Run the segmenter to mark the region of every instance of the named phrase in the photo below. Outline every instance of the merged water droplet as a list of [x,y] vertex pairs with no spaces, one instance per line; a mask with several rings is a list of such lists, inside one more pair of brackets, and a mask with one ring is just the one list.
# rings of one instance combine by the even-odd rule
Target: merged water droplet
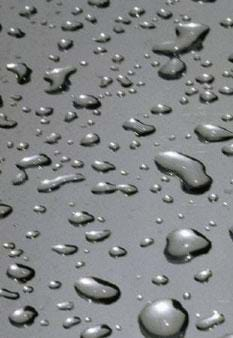
[[182,187],[184,191],[191,193],[198,193],[196,194],[202,193],[209,189],[212,183],[211,177],[206,174],[205,167],[203,163],[196,159],[186,155],[173,151],[166,151],[164,152],[160,152],[155,158],[155,162],[158,168],[163,172],[169,174],[173,174],[180,178],[182,183]]
[[50,83],[50,87],[45,91],[48,93],[54,93],[62,91],[68,88],[69,81],[68,79],[71,74],[75,73],[77,69],[75,67],[71,66],[65,66],[63,67],[55,68],[51,70],[48,70],[45,72],[44,79]]
[[8,70],[17,75],[16,76],[16,77],[19,84],[24,84],[29,82],[30,80],[30,76],[32,72],[32,70],[24,63],[10,63],[6,65],[7,70]]
[[38,315],[38,313],[34,307],[27,305],[28,306],[21,307],[13,311],[9,316],[9,320],[12,325],[19,327],[27,326],[33,324],[33,323],[35,319]]
[[211,242],[204,235],[197,231],[192,229],[178,229],[180,230],[175,230],[169,233],[166,239],[167,241],[164,253],[169,262],[174,263],[186,263],[190,261],[194,258],[200,255],[208,253],[212,246]]
[[16,263],[12,263],[14,264],[10,264],[7,270],[7,276],[10,277],[10,278],[22,283],[25,283],[30,280],[35,276],[35,270],[32,268],[28,266],[22,264]]
[[213,314],[210,316],[199,320],[196,324],[197,329],[202,330],[208,330],[214,327],[223,323],[224,323],[225,319],[224,315],[220,313],[217,311],[213,311]]
[[82,174],[78,173],[74,174],[68,174],[60,176],[50,179],[45,179],[40,182],[37,188],[38,191],[44,193],[48,193],[58,189],[65,184],[74,182],[76,183],[85,180],[85,178]]

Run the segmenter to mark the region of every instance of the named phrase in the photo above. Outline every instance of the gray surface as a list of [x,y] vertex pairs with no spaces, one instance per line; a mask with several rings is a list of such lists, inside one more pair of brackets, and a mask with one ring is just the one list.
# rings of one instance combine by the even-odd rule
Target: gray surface
[[[66,1],[59,7],[54,0],[49,3],[42,1],[33,2],[39,13],[33,17],[34,25],[17,14],[28,1],[1,0],[0,19],[3,29],[0,34],[1,94],[5,104],[0,110],[19,122],[17,128],[8,130],[1,129],[0,140],[1,157],[7,159],[1,165],[0,185],[2,201],[13,206],[14,212],[0,223],[1,244],[7,241],[15,242],[18,248],[22,248],[29,261],[25,263],[36,269],[36,277],[28,284],[34,286],[34,293],[23,294],[22,286],[6,277],[7,266],[14,261],[24,263],[23,255],[17,259],[9,258],[7,250],[1,247],[0,286],[19,291],[21,297],[16,302],[0,298],[1,328],[0,338],[23,337],[78,337],[80,331],[91,325],[83,320],[88,316],[92,318],[92,324],[106,323],[113,328],[113,337],[141,338],[136,317],[147,301],[165,297],[178,299],[189,312],[190,321],[185,338],[218,337],[233,330],[232,319],[233,312],[232,263],[233,244],[227,230],[232,224],[232,160],[221,153],[222,143],[208,144],[201,143],[192,131],[199,122],[209,122],[221,125],[233,131],[232,122],[224,123],[221,119],[222,114],[232,112],[232,97],[220,95],[216,103],[204,105],[199,102],[198,95],[191,96],[189,105],[181,105],[178,100],[184,95],[185,81],[194,78],[202,72],[211,72],[215,77],[214,87],[216,92],[223,84],[232,84],[232,79],[222,77],[223,71],[232,67],[227,58],[232,51],[232,29],[225,29],[219,25],[220,21],[232,14],[233,4],[231,0],[219,0],[214,3],[202,5],[188,0],[184,0],[172,6],[173,18],[168,21],[159,20],[156,29],[150,31],[135,27],[137,21],[153,19],[157,10],[165,6],[164,1],[134,1],[112,0],[109,8],[103,10],[88,6],[86,1]],[[187,14],[195,21],[205,23],[212,29],[204,41],[204,47],[200,54],[202,60],[210,59],[214,65],[208,69],[202,68],[189,52],[181,58],[187,63],[187,73],[181,80],[169,81],[159,79],[156,69],[149,64],[154,60],[166,61],[166,57],[154,55],[151,50],[154,43],[174,36],[173,19],[179,18],[181,14]],[[154,195],[148,190],[153,183],[160,183],[162,175],[157,169],[153,161],[154,156],[159,149],[180,151],[202,160],[214,182],[210,192],[219,194],[219,201],[213,204],[208,201],[208,192],[198,196],[186,194],[181,190],[179,181],[172,177],[169,183],[162,183],[162,192]],[[143,67],[135,71],[134,82],[145,81],[145,86],[137,87],[137,94],[128,94],[123,98],[117,97],[116,92],[122,89],[116,80],[108,89],[113,95],[102,99],[101,116],[94,117],[91,111],[78,110],[79,119],[69,124],[63,122],[64,114],[73,109],[71,95],[83,93],[98,95],[106,91],[98,87],[99,81],[98,76],[109,75],[115,79],[118,73],[126,74],[137,62]],[[168,263],[163,253],[167,233],[179,227],[191,227],[204,233],[212,242],[213,247],[209,254],[198,257],[188,264],[175,265]],[[122,298],[111,306],[89,304],[75,293],[73,286],[76,278],[86,275],[94,275],[116,283],[122,291]],[[29,181],[18,187],[11,186],[11,181],[15,173],[15,163],[24,156],[38,153],[42,152],[50,156],[55,164],[64,155],[85,161],[85,168],[78,170],[71,168],[71,162],[66,163],[56,174],[50,167],[28,170]],[[69,64],[77,66],[77,73],[70,77],[72,84],[69,91],[55,95],[46,94],[47,83],[42,79],[46,68]],[[157,132],[140,140],[142,146],[134,151],[129,149],[129,143],[137,137],[122,128],[122,123],[130,117],[142,118],[147,112],[150,117],[143,121],[156,125]],[[39,194],[36,189],[40,179],[78,171],[86,176],[85,182],[63,186],[58,191],[47,194]],[[20,329],[13,327],[8,321],[8,314],[21,305],[33,305],[39,311],[39,316],[31,327]],[[99,181],[136,184],[139,194],[127,197],[120,193],[100,196],[92,194],[90,190]],[[33,70],[31,83],[21,86],[16,83],[15,76],[6,70],[6,64],[15,61],[18,54]],[[125,15],[135,5],[142,5],[146,11],[142,19],[133,19],[123,35],[112,33],[113,20],[119,15]],[[214,309],[224,313],[226,321],[212,331],[202,333],[195,328],[196,312],[203,317],[210,315]],[[96,222],[79,229],[68,224],[68,217],[74,210],[85,210],[96,216],[103,216],[107,221],[103,224]],[[77,32],[65,33],[59,27],[64,20],[72,18],[71,11],[78,4],[85,12],[75,19],[84,22],[84,28]],[[98,228],[112,229],[112,236],[100,244],[90,244],[85,241],[84,234],[87,229]],[[70,257],[61,257],[51,251],[51,246],[58,243],[77,244],[80,252]],[[111,33],[112,40],[103,46],[109,50],[107,54],[95,56],[93,50],[97,44],[91,40],[101,32]],[[117,170],[103,175],[93,170],[90,166],[96,158],[106,160],[116,164]],[[79,140],[89,131],[98,132],[102,143],[92,148],[80,147]],[[54,113],[49,119],[51,124],[41,125],[34,112],[41,106],[54,106]],[[148,112],[156,102],[173,106],[173,112],[166,116],[154,116]],[[196,272],[207,267],[213,271],[213,276],[208,283],[203,285],[195,281],[193,277]],[[67,331],[62,328],[63,319],[71,315],[81,316],[83,323]],[[66,53],[57,51],[57,41],[64,36],[74,39],[74,47]],[[119,245],[127,249],[129,255],[114,261],[107,252],[114,245]],[[171,281],[165,287],[157,287],[151,283],[152,276],[158,273],[166,274]],[[118,72],[110,71],[111,58],[115,52],[126,56]],[[64,300],[73,300],[76,308],[68,314],[56,309],[56,304]],[[20,28],[26,32],[26,38],[16,39],[7,35],[7,31],[11,26]],[[62,140],[52,146],[44,143],[45,137],[55,131],[62,134]],[[155,238],[155,244],[145,249],[139,247],[140,240],[147,236]],[[36,229],[42,233],[36,240],[25,239],[26,231]],[[48,288],[49,280],[60,280],[63,285],[61,289],[53,291]],[[97,25],[86,22],[83,17],[88,13],[94,13],[99,21]],[[47,213],[39,215],[32,210],[37,203],[47,206]],[[121,149],[115,153],[107,148],[110,141],[119,142]],[[27,142],[31,145],[27,151],[21,152],[16,149],[18,142]],[[60,54],[61,62],[56,64],[48,60],[48,54]],[[24,97],[14,108],[10,106],[14,93]],[[166,204],[161,199],[166,193],[174,196],[174,203]],[[43,18],[56,25],[55,30],[39,24]],[[84,259],[86,266],[77,271],[74,263]],[[211,219],[218,224],[206,233],[205,228]],[[188,301],[181,299],[185,291],[191,292],[192,298]],[[49,327],[40,327],[40,319],[49,319]],[[23,105],[31,107],[32,112],[27,114],[20,111]],[[151,170],[145,171],[138,169],[141,163],[147,163]],[[78,65],[81,60],[87,60],[89,64],[86,68]],[[7,149],[7,141],[14,141],[14,149]],[[41,137],[35,136],[37,127],[44,131]],[[95,121],[94,127],[87,126],[88,118]],[[155,222],[158,216],[165,221],[160,225]],[[173,142],[168,140],[172,133],[177,137]],[[121,175],[120,170],[128,170],[128,176]],[[193,134],[189,141],[184,138],[187,133]],[[178,219],[178,213],[184,213],[184,220]],[[56,149],[62,152],[58,157],[53,154]],[[118,332],[114,327],[121,324],[122,331]],[[71,146],[66,143],[70,138],[75,142]],[[148,60],[143,57],[146,52],[152,57]],[[142,301],[137,300],[138,293],[144,297]],[[160,147],[154,147],[154,142],[160,142]],[[68,202],[75,202],[75,207],[70,207]],[[90,249],[89,255],[84,253],[83,249]],[[60,15],[55,15],[56,10],[61,10]]]

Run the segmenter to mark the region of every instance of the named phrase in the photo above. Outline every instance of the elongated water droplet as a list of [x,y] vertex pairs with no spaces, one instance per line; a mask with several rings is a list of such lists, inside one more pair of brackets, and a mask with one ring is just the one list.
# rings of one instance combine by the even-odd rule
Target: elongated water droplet
[[52,251],[53,251],[61,255],[68,256],[66,255],[71,255],[77,252],[78,251],[78,247],[76,245],[66,244],[57,244],[53,246],[52,247]]
[[116,285],[109,282],[105,280],[95,277],[81,277],[75,282],[74,287],[77,292],[81,297],[93,302],[105,304],[110,304],[116,301],[117,301],[120,296],[120,290]]
[[125,130],[129,130],[135,132],[136,135],[139,136],[146,136],[155,132],[156,130],[154,126],[153,125],[149,125],[144,123],[139,120],[134,118],[130,118],[130,119],[126,121],[123,123],[123,127]]
[[111,236],[111,231],[106,229],[104,230],[93,230],[85,232],[85,237],[87,241],[92,242],[100,242],[106,239]]
[[99,324],[101,325],[97,325],[84,330],[81,334],[80,338],[102,338],[110,336],[112,332],[112,330],[108,325],[104,324]]
[[210,124],[201,124],[197,126],[194,131],[198,136],[200,141],[213,142],[218,142],[227,140],[233,138],[233,133],[225,128]]
[[45,179],[40,182],[37,188],[38,191],[44,193],[52,192],[53,191],[59,189],[62,185],[73,182],[80,182],[86,179],[85,178],[82,174],[76,173],[78,174],[69,174],[56,177],[52,179]]
[[182,187],[186,192],[193,193],[201,193],[209,189],[212,183],[212,180],[206,173],[204,164],[199,161],[198,160],[183,154],[173,151],[167,151],[165,152],[160,152],[155,158],[155,162],[157,166],[161,171],[169,174],[173,174],[180,178],[182,183]]
[[219,325],[223,323],[224,323],[225,319],[224,315],[220,313],[217,311],[213,311],[213,313],[211,316],[201,319],[196,323],[196,327],[200,330],[208,330],[214,327],[215,326]]

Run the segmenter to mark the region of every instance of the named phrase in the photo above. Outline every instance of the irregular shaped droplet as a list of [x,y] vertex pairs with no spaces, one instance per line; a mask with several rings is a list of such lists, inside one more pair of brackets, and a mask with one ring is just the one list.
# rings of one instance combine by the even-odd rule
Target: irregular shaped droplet
[[34,277],[35,273],[35,270],[28,266],[22,264],[16,263],[12,263],[14,264],[10,264],[7,270],[7,276],[19,282],[24,283],[30,280]]
[[198,137],[200,141],[209,142],[219,142],[227,140],[233,138],[233,132],[230,131],[222,127],[210,124],[199,124],[194,130]]
[[80,145],[87,147],[93,146],[99,143],[100,141],[100,137],[95,133],[87,133],[80,141]]
[[82,332],[80,338],[102,338],[110,336],[112,332],[112,330],[108,325],[104,324],[100,324],[86,329]]
[[123,125],[122,125],[125,130],[133,131],[138,136],[146,136],[155,132],[156,130],[154,126],[152,125],[146,124],[137,119],[133,118],[130,118],[130,119],[124,122]]
[[105,280],[101,279],[97,277],[81,277],[75,282],[74,287],[79,296],[80,296],[85,299],[91,301],[98,303],[106,304],[110,304],[117,301],[119,298],[121,293],[119,287],[114,284]]
[[206,35],[209,31],[209,26],[199,23],[190,22],[188,23],[180,23],[176,25],[175,32],[177,37],[175,41],[166,41],[156,45],[153,48],[153,52],[162,54],[167,55],[175,55],[188,52],[193,49],[196,45],[200,48],[204,39]]
[[183,154],[173,151],[166,151],[164,152],[160,152],[155,158],[155,162],[158,168],[163,172],[169,174],[173,174],[178,177],[181,181],[183,190],[190,193],[194,193],[198,194],[207,191],[210,187],[212,183],[211,177],[207,175],[204,164],[198,160]]
[[179,301],[172,299],[161,299],[148,304],[143,308],[138,317],[139,324],[142,334],[147,338],[160,338],[164,337],[167,338],[171,337],[175,337],[179,338],[184,337],[186,328],[187,328],[189,319],[188,313],[183,307]]
[[93,230],[85,232],[85,236],[86,240],[93,243],[98,242],[104,241],[106,239],[110,237],[111,233],[111,231],[107,229],[103,229],[105,230]]
[[10,215],[12,213],[13,209],[10,205],[5,204],[1,203],[0,206],[0,219],[3,219]]
[[10,119],[6,116],[2,114],[0,116],[0,128],[8,129],[16,127],[18,123],[15,121]]
[[56,252],[57,254],[64,255],[64,256],[71,255],[77,252],[78,251],[78,247],[76,245],[66,244],[57,244],[53,246],[52,247],[52,251]]
[[81,94],[77,97],[73,96],[73,104],[75,108],[79,109],[83,108],[90,109],[96,109],[100,107],[101,105],[101,103],[98,98],[92,95],[86,94]]
[[169,59],[166,64],[165,64],[159,69],[158,73],[161,78],[168,80],[172,80],[181,78],[186,70],[186,66],[184,62],[178,58],[176,57],[172,57],[174,58]]
[[211,242],[207,239],[204,235],[197,231],[192,229],[179,229],[173,231],[169,233],[166,239],[167,243],[165,248],[164,253],[169,262],[174,263],[186,263],[190,261],[194,258],[200,255],[208,253],[212,246]]
[[9,316],[9,320],[12,325],[19,327],[27,326],[33,324],[33,323],[35,319],[38,315],[38,313],[34,307],[27,305],[28,306],[21,307],[13,311]]
[[210,316],[199,320],[196,324],[197,329],[204,331],[208,330],[212,328],[225,322],[225,318],[223,314],[217,311],[213,311],[213,314]]
[[7,298],[5,299],[15,300],[19,298],[20,296],[18,292],[16,292],[3,288],[1,288],[0,291],[0,297]]
[[64,66],[66,67],[55,68],[51,70],[48,70],[45,72],[44,79],[50,83],[50,87],[45,91],[48,93],[54,93],[59,92],[68,88],[69,82],[68,78],[71,74],[75,73],[77,69],[75,67],[71,66]]
[[115,170],[115,166],[111,163],[107,161],[105,161],[95,160],[93,164],[91,165],[93,169],[97,170],[96,171],[105,173],[111,171],[111,170]]
[[74,174],[68,174],[60,176],[50,179],[45,179],[40,182],[37,188],[38,191],[44,193],[52,192],[53,191],[58,189],[63,185],[69,183],[80,182],[84,180],[85,180],[85,178],[82,174],[78,173]]
[[45,155],[47,154],[39,154],[28,156],[23,158],[18,162],[16,164],[20,169],[24,169],[33,168],[39,167],[46,166],[50,165],[52,162],[49,156]]
[[17,81],[20,84],[24,84],[29,82],[30,80],[30,76],[32,72],[32,70],[24,63],[10,63],[6,65],[7,70],[8,70],[16,75]]
[[81,225],[85,225],[89,223],[94,221],[94,216],[89,213],[85,211],[75,211],[77,212],[73,212],[71,216],[70,215],[69,219],[68,219],[71,224],[77,226]]

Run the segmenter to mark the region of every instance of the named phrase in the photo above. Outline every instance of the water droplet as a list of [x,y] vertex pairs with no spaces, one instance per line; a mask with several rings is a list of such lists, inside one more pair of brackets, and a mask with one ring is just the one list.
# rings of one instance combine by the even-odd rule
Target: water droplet
[[199,161],[198,160],[183,154],[172,151],[167,151],[165,152],[160,152],[155,158],[155,162],[158,168],[163,172],[169,174],[173,174],[180,178],[182,183],[182,187],[186,192],[193,193],[201,193],[209,189],[213,180],[206,174],[204,164]]
[[45,72],[44,79],[50,83],[50,87],[45,91],[48,93],[54,93],[59,92],[68,88],[69,81],[68,79],[70,75],[76,72],[76,68],[72,66],[64,66],[66,67],[55,68],[51,70],[48,70]]
[[120,296],[120,290],[116,285],[109,282],[105,280],[95,277],[81,277],[75,282],[74,287],[77,292],[81,297],[93,302],[105,304],[110,304],[116,301],[117,301]]
[[219,142],[227,140],[233,138],[233,133],[225,128],[210,124],[199,124],[194,130],[198,137],[200,141],[211,142]]
[[28,305],[23,307],[22,307],[15,310],[9,315],[9,320],[11,324],[18,327],[27,326],[33,324],[33,323],[35,319],[38,315],[38,313],[35,309],[35,308]]
[[153,302],[145,306],[140,313],[138,318],[141,331],[144,336],[148,338],[173,337],[184,337],[185,331],[188,324],[188,313],[177,300],[169,299],[161,299]]
[[203,235],[199,232],[195,230],[191,229],[178,229],[180,230],[175,230],[169,233],[167,237],[167,243],[165,248],[164,253],[169,262],[176,263],[184,263],[188,262],[197,256],[208,253],[212,246],[210,241]]
[[28,266],[22,264],[16,263],[10,264],[7,270],[7,276],[19,282],[24,283],[30,280],[34,277],[35,273],[35,270]]
[[224,315],[220,313],[217,311],[213,311],[213,314],[210,316],[203,319],[201,319],[196,323],[196,327],[200,330],[208,330],[214,327],[223,323],[224,323],[225,319]]
[[112,332],[112,330],[108,325],[104,324],[99,324],[101,325],[97,325],[84,330],[81,334],[80,338],[102,338],[110,336]]
[[38,191],[44,193],[52,192],[53,191],[58,189],[63,185],[69,183],[75,182],[76,183],[85,180],[85,177],[81,174],[77,173],[75,174],[68,174],[60,176],[50,179],[45,179],[40,182],[37,188]]

